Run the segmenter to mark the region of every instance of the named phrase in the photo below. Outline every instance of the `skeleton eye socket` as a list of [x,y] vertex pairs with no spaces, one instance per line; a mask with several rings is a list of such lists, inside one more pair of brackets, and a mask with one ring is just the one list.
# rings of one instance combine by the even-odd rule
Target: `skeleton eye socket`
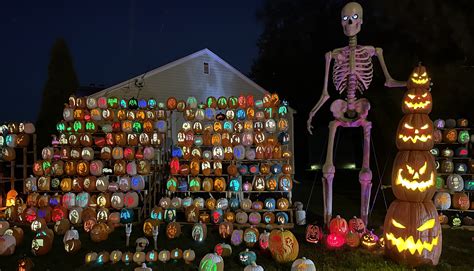
[[424,130],[428,129],[429,125],[427,124],[425,124],[425,125],[420,128],[420,129]]
[[352,17],[353,19],[357,19],[358,18],[358,14],[354,14]]
[[420,76],[426,76],[428,74],[426,72],[422,72],[424,73]]
[[400,223],[398,222],[394,219],[392,219],[392,222],[391,220],[393,226],[394,226],[401,229],[405,229],[406,227]]
[[348,16],[344,16],[341,18],[345,21],[347,21],[349,17]]
[[433,228],[435,224],[435,219],[429,219],[429,220],[425,222],[422,226],[418,227],[417,230],[421,232],[421,231],[425,231],[425,230]]
[[404,126],[406,129],[412,129],[414,128],[407,123],[405,123]]
[[414,99],[415,97],[415,95],[409,94],[408,93],[408,97],[411,99]]

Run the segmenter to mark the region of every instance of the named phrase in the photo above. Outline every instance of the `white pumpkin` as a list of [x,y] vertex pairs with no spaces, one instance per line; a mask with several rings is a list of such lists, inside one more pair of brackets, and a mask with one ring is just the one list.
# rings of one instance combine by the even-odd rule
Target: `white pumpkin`
[[5,236],[0,236],[0,256],[7,256],[11,255],[15,252],[16,244],[16,238],[10,235],[3,235]]
[[244,270],[245,271],[264,271],[264,268],[262,266],[258,265],[254,262],[252,264],[245,267]]
[[313,261],[304,257],[294,261],[291,268],[291,271],[316,271],[316,269],[315,265]]
[[63,242],[64,244],[69,240],[79,240],[79,235],[78,231],[73,228],[75,227],[71,227],[71,229],[67,231],[63,238]]
[[137,267],[133,270],[136,271],[152,271],[152,268],[147,267],[146,263],[142,263],[141,267]]

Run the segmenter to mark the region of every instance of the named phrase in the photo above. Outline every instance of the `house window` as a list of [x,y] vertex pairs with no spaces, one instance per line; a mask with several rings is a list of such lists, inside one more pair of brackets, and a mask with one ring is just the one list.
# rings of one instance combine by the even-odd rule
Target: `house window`
[[204,74],[209,74],[210,69],[209,68],[209,63],[205,62],[202,64],[204,64],[203,66],[203,70]]

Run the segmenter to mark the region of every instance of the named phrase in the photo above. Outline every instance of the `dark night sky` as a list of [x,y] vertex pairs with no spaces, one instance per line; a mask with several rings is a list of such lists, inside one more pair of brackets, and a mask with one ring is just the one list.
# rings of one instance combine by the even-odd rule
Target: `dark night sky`
[[47,69],[51,46],[57,37],[64,37],[69,45],[74,62],[76,72],[82,86],[90,83],[110,85],[155,68],[204,48],[208,48],[245,74],[249,72],[253,60],[257,55],[256,42],[263,28],[256,18],[256,10],[262,6],[262,0],[218,1],[214,0],[194,1],[116,1],[10,1],[3,3],[0,8],[1,60],[0,71],[2,82],[2,104],[0,108],[0,120],[27,120],[36,121],[42,90],[47,78]]

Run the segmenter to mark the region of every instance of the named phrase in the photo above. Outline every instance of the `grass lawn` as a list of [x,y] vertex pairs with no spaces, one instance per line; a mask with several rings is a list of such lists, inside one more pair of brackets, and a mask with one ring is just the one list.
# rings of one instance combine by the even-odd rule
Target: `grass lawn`
[[[17,248],[14,255],[0,258],[0,271],[15,270],[17,261],[25,255],[32,258],[35,264],[35,270],[132,270],[137,266],[133,264],[127,266],[120,264],[106,264],[102,266],[92,265],[84,265],[84,257],[86,253],[92,251],[99,252],[104,250],[110,252],[118,248],[123,252],[127,251],[125,244],[125,233],[124,228],[118,228],[109,237],[107,241],[100,243],[93,243],[88,235],[80,231],[82,248],[77,255],[67,255],[63,248],[62,237],[56,236],[53,249],[48,255],[40,257],[33,256],[30,251],[30,247],[33,234],[29,229],[25,229],[25,237],[22,245]],[[299,256],[312,259],[316,264],[318,270],[409,270],[383,257],[383,255],[361,249],[345,249],[332,251],[328,250],[321,244],[309,244],[304,241],[305,226],[295,227],[294,232],[300,242],[300,251]],[[443,250],[440,263],[436,268],[428,267],[422,267],[417,270],[474,270],[474,243],[472,239],[474,232],[462,230],[443,229]],[[215,245],[223,241],[218,234],[217,227],[208,227],[207,239],[202,243],[194,242],[191,238],[191,226],[184,226],[181,238],[174,240],[168,240],[164,233],[164,228],[160,229],[158,250],[179,248],[183,250],[190,248],[196,251],[196,260],[193,265],[186,265],[182,260],[176,263],[170,262],[166,264],[156,263],[150,266],[155,270],[197,270],[200,259],[207,253],[212,251]],[[335,180],[334,213],[343,215],[346,219],[359,213],[359,185],[355,178],[343,178]],[[314,194],[310,202],[307,217],[308,222],[319,220],[322,213],[322,197],[320,181],[315,182]],[[256,250],[257,254],[257,263],[267,270],[290,270],[291,264],[285,265],[277,265],[269,255]],[[384,203],[378,202],[371,217],[372,225],[368,228],[373,228],[377,234],[381,233],[380,224],[381,226],[385,212]],[[243,245],[239,247],[233,247],[233,255],[229,258],[225,258],[225,270],[243,270],[243,266],[238,262],[238,253],[246,248]],[[303,182],[296,187],[293,199],[302,201],[306,205],[312,180]],[[130,239],[132,246],[128,249],[134,253],[135,248],[134,244],[136,239],[142,236],[142,227],[135,226]],[[151,239],[151,248],[153,243]]]

